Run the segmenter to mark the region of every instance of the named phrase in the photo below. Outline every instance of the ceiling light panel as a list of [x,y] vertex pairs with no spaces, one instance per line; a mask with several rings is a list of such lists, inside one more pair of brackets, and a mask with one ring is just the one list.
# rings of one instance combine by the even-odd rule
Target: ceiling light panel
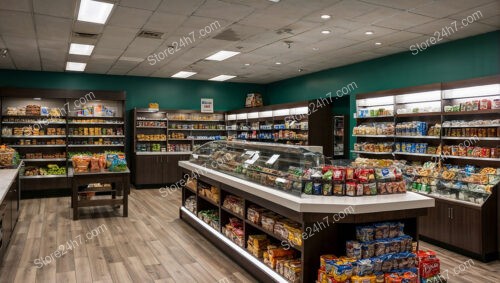
[[240,52],[228,51],[226,51],[222,50],[204,59],[207,59],[205,60],[221,61],[225,60],[236,55],[240,54]]
[[72,62],[67,62],[66,66],[66,70],[69,71],[84,71],[86,66],[86,63]]
[[114,4],[91,0],[81,0],[77,21],[90,22],[100,24],[105,24],[110,14]]
[[69,51],[69,54],[80,55],[90,56],[94,48],[94,45],[80,44],[75,43],[71,43]]
[[171,76],[171,77],[176,78],[187,78],[196,74],[197,74],[196,72],[182,71],[181,71],[177,73]]
[[208,80],[213,81],[225,81],[236,77],[237,76],[229,75],[221,75],[214,77]]

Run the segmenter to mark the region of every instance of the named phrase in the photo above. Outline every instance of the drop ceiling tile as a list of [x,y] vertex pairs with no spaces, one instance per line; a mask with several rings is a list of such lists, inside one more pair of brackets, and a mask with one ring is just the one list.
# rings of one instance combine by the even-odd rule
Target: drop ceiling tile
[[383,27],[401,30],[407,29],[417,25],[425,24],[434,20],[434,18],[429,17],[416,14],[409,12],[401,12],[391,16],[378,21],[376,21],[375,25]]
[[149,10],[154,11],[159,5],[161,1],[162,0],[121,0],[119,5],[121,6],[135,8]]
[[456,20],[454,20],[445,18],[446,19],[441,19],[435,20],[431,22],[420,25],[407,29],[408,32],[420,33],[421,34],[433,35],[435,32],[440,31],[448,26],[451,26],[451,23]]
[[354,18],[352,20],[363,23],[368,24],[376,23],[377,22],[393,16],[401,12],[401,10],[387,7],[378,7],[376,9],[364,14]]
[[152,14],[152,12],[150,11],[119,6],[114,10],[109,20],[109,24],[115,26],[125,27],[132,28],[141,28]]
[[100,46],[96,46],[91,56],[92,60],[96,59],[111,60],[117,60],[121,55],[124,51],[124,49],[117,49],[105,48]]
[[151,74],[156,70],[149,67],[143,67],[137,66],[128,72],[127,75],[136,76],[142,76],[146,77],[151,75]]
[[450,41],[450,39],[445,37],[440,39],[442,40],[438,41],[434,44],[433,45],[430,38],[434,36],[428,35],[423,35],[423,36],[406,41],[400,42],[393,44],[392,45],[392,46],[401,47],[409,50],[413,51],[416,47],[425,45],[429,45],[431,46],[436,45]]
[[400,47],[394,46],[385,46],[381,45],[383,46],[378,46],[378,48],[374,48],[371,52],[385,56],[386,55],[388,55],[402,52],[409,51],[408,49]]
[[238,23],[246,25],[256,26],[267,29],[272,30],[277,30],[293,23],[297,21],[297,19],[281,14],[272,14],[268,12],[263,12],[259,11],[251,14],[238,22]]
[[377,5],[388,7],[390,7],[402,10],[411,10],[417,7],[431,3],[435,1],[436,0],[400,0],[396,1],[392,0],[364,0],[362,1]]
[[195,11],[194,15],[213,18],[221,18],[227,20],[233,21],[237,21],[243,18],[253,12],[255,10],[251,7],[226,2],[217,0],[207,0]]
[[475,22],[467,26],[463,26],[459,27],[457,31],[448,36],[446,37],[451,40],[455,40],[475,35],[489,32],[497,30],[497,28],[492,26],[483,24],[479,22]]
[[380,42],[385,46],[400,42],[407,41],[413,39],[418,38],[422,36],[422,35],[423,34],[404,31],[401,31],[380,37],[375,40],[376,42]]
[[42,62],[42,67],[43,65],[42,71],[49,72],[64,72],[65,70],[65,63],[48,63]]
[[139,29],[120,27],[115,26],[107,25],[104,30],[103,34],[97,44],[98,47],[101,47],[115,49],[125,49],[132,41],[136,36],[139,31]]
[[97,59],[91,58],[87,63],[86,67],[85,72],[94,73],[106,73],[111,67],[114,64],[115,60],[111,59]]
[[30,0],[0,0],[0,5],[1,9],[6,10],[22,11],[27,12],[31,12],[32,10],[31,9]]
[[76,9],[76,5],[77,1],[59,0],[33,0],[33,5],[35,14],[41,14],[73,19],[74,17]]
[[123,56],[130,57],[135,57],[144,58],[151,54],[152,52],[162,44],[162,40],[157,39],[143,38],[136,38],[128,47],[124,53]]
[[72,20],[68,19],[42,15],[35,15],[35,22],[37,26],[37,38],[42,39],[60,41],[64,41],[68,42],[70,38],[71,32]]
[[157,32],[169,33],[173,32],[178,27],[187,19],[187,16],[161,12],[156,11],[152,15],[144,26],[144,30],[159,31]]
[[432,17],[439,18],[447,17],[453,14],[459,13],[465,10],[469,10],[492,1],[490,0],[476,0],[472,1],[468,0],[442,0],[430,2],[425,5],[415,8],[412,12]]
[[353,19],[362,15],[373,11],[381,7],[368,3],[361,1],[353,0],[348,1],[343,1],[338,3],[323,10],[322,13],[329,14],[332,16],[332,19],[339,18],[349,19]]
[[[362,41],[380,37],[388,35],[394,33],[398,32],[398,30],[387,28],[376,26],[365,26],[365,27],[342,35],[342,37],[354,40]],[[366,35],[365,33],[367,31],[371,31],[375,33],[372,35]]]
[[498,15],[482,20],[481,20],[478,22],[485,24],[499,28],[500,28],[500,15]]
[[33,19],[31,14],[23,12],[13,11],[0,10],[0,34],[3,36],[7,36],[28,37],[35,38],[35,33]]
[[358,22],[352,20],[340,18],[332,18],[334,19],[327,21],[329,22],[325,22],[324,26],[325,28],[329,28],[331,27],[344,29],[350,31],[354,31],[366,26],[366,23]]
[[90,57],[88,56],[82,55],[68,54],[67,57],[67,61],[74,62],[78,62],[85,63],[89,61]]
[[455,14],[449,16],[449,18],[455,19],[458,20],[466,19],[467,17],[472,16],[473,18],[481,20],[500,15],[500,1],[495,1],[488,4],[486,4],[472,8],[473,9],[464,10]]
[[158,8],[157,11],[165,12],[183,15],[189,16],[190,15],[205,1],[203,0],[185,0],[181,1],[163,1]]
[[15,69],[15,67],[10,57],[11,56],[6,56],[8,57],[2,58],[0,56],[0,69]]
[[9,48],[10,52],[9,53],[15,64],[17,68],[17,69],[26,70],[34,70],[38,71],[41,70],[40,64],[40,60],[39,56],[38,51],[34,52],[25,51],[25,50],[20,51],[14,50]]
[[[307,51],[303,51],[306,52],[310,52],[314,54],[320,52],[329,51],[333,51],[339,49],[359,43],[359,41],[348,39],[347,39],[340,37],[333,37],[319,42],[310,44],[307,48]],[[314,48],[318,48],[318,50],[316,51],[312,49]]]
[[0,35],[0,48],[5,48],[6,46],[2,38],[1,37]]

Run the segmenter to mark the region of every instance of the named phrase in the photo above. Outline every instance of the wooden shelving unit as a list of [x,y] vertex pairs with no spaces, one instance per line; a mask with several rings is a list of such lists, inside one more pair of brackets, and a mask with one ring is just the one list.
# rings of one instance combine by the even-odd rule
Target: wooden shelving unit
[[[369,122],[376,122],[385,121],[396,125],[401,122],[422,121],[426,122],[430,125],[438,124],[442,125],[438,136],[421,136],[393,135],[360,135],[354,136],[360,142],[411,142],[426,143],[443,149],[447,146],[458,145],[468,140],[472,146],[477,146],[500,149],[498,145],[500,137],[489,134],[480,136],[476,135],[451,136],[449,131],[455,129],[499,128],[497,124],[483,125],[449,125],[450,121],[455,120],[471,121],[478,120],[495,120],[500,118],[500,109],[492,109],[449,112],[450,107],[468,101],[485,99],[500,99],[500,76],[496,76],[446,83],[442,83],[364,94],[357,96],[357,105],[368,100],[389,102],[384,106],[393,111],[392,115],[381,117],[364,117],[356,119],[358,125]],[[497,258],[500,253],[500,225],[498,225],[500,201],[497,196],[499,188],[498,184],[494,187],[491,195],[479,192],[475,192],[487,199],[482,204],[434,195],[428,195],[436,199],[436,207],[429,210],[429,214],[419,221],[420,233],[424,239],[443,246],[482,260],[489,260]],[[434,154],[415,152],[398,152],[394,146],[394,158],[420,162],[431,161],[463,166],[468,164],[480,167],[500,168],[500,158],[464,156],[454,155],[450,153]],[[424,113],[404,113],[398,110],[411,103],[428,106],[432,111]],[[375,153],[356,151],[352,151],[364,157],[376,158]],[[480,86],[485,86],[485,93],[481,93]],[[467,92],[468,87],[474,87],[474,91]],[[411,100],[411,93],[416,97]],[[373,108],[379,107],[370,103]],[[357,111],[363,108],[358,107]]]
[[[133,129],[133,151],[134,155],[133,166],[133,181],[136,186],[157,185],[174,183],[181,179],[180,170],[177,164],[179,160],[187,160],[193,149],[207,142],[218,139],[225,139],[227,135],[225,127],[225,122],[223,112],[208,113],[204,113],[188,110],[173,110],[161,109],[157,111],[144,108],[135,108],[132,113]],[[138,135],[153,136],[151,140],[140,140]],[[158,138],[154,138],[155,134]]]
[[[22,191],[61,189],[70,189],[71,178],[68,174],[71,163],[68,152],[102,152],[106,150],[125,151],[126,139],[125,118],[124,114],[126,97],[125,92],[113,91],[79,90],[1,88],[0,92],[1,106],[1,121],[2,133],[1,142],[11,146],[18,151],[25,164],[20,177]],[[32,166],[39,167],[44,167],[49,164],[54,164],[66,169],[66,174],[59,175],[23,176],[23,172]],[[19,113],[11,113],[13,108],[24,107],[28,105],[37,105],[49,109],[58,109],[59,114],[47,112],[43,115],[16,115]],[[94,109],[94,106],[106,106],[109,112],[114,111],[114,116],[95,116],[88,112],[83,113],[83,108]],[[100,129],[100,133],[76,135],[70,132],[75,128]],[[39,136],[29,131],[22,135],[14,134],[14,128],[18,128],[16,132],[23,128],[39,129]],[[59,134],[47,135],[48,131],[64,131]],[[114,129],[114,135],[109,134],[107,129]],[[7,128],[12,128],[12,133],[7,135]],[[36,158],[26,158],[33,154],[38,154]],[[29,139],[29,144],[25,141]]]

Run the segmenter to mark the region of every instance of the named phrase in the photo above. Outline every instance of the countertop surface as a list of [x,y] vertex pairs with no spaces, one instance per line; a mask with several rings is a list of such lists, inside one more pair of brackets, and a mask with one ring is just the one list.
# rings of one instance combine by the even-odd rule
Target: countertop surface
[[345,196],[315,196],[302,194],[301,197],[293,195],[252,182],[245,180],[223,173],[186,161],[179,161],[179,166],[222,183],[248,192],[265,199],[299,212],[312,213],[338,213],[344,211],[348,211],[353,214],[358,214],[389,211],[434,207],[435,203],[435,199],[412,192],[399,194],[353,197]]
[[19,170],[21,166],[21,163],[17,168],[13,169],[0,169],[0,204],[4,199],[9,189],[14,182],[18,175]]

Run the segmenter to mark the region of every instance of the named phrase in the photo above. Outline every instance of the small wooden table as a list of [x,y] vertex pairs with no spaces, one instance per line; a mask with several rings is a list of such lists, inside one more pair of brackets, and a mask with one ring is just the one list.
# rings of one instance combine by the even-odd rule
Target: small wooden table
[[[104,171],[94,172],[78,173],[74,172],[73,168],[69,168],[69,175],[72,179],[72,193],[71,206],[73,209],[73,220],[78,220],[79,217],[78,208],[82,207],[99,206],[105,206],[109,205],[114,206],[118,205],[119,206],[123,205],[123,217],[128,217],[128,196],[130,189],[130,171],[127,167],[127,170],[122,172],[114,172]],[[111,194],[111,199],[99,199],[79,200],[78,194],[82,193],[77,189],[81,186],[87,185],[92,183],[109,183],[113,186],[108,190],[87,190],[81,192],[107,192]],[[117,195],[123,197],[120,199],[116,199]]]

